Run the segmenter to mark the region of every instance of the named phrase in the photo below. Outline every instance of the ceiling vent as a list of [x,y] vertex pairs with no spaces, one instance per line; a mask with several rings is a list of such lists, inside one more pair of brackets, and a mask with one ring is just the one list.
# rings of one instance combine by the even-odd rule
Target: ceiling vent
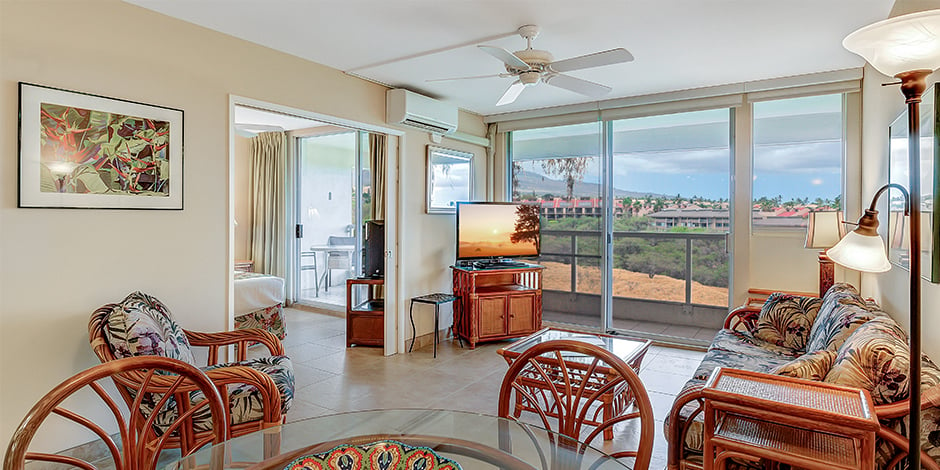
[[420,129],[435,134],[450,134],[456,131],[458,120],[458,112],[456,107],[445,103],[404,89],[392,89],[387,91],[387,123],[392,124],[402,125]]

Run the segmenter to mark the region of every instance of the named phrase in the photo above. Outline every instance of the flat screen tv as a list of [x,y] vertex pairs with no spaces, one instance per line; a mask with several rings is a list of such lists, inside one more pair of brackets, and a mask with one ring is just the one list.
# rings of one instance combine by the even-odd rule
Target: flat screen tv
[[540,231],[539,206],[533,204],[490,202],[458,202],[456,215],[457,223],[457,260],[494,259],[525,257],[537,257],[540,253]]

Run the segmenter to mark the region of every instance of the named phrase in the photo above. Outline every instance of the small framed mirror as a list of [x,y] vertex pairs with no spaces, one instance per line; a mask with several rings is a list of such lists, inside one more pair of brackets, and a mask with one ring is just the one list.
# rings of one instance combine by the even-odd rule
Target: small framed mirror
[[429,145],[427,151],[427,199],[426,212],[430,214],[435,213],[456,213],[456,202],[461,201],[469,201],[472,197],[472,160],[473,154],[466,152]]

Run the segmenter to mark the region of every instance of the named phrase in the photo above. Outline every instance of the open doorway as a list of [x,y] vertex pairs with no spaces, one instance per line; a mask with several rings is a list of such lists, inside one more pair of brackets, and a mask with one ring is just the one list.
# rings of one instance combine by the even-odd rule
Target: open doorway
[[[395,243],[395,214],[376,213],[375,207],[396,207],[397,193],[386,189],[384,181],[397,179],[398,132],[244,98],[232,98],[233,143],[232,178],[233,265],[238,268],[283,278],[283,292],[279,298],[288,305],[298,303],[343,315],[346,310],[346,279],[363,275],[364,225],[373,225],[370,220],[384,220],[391,229],[380,234],[382,241],[376,259],[385,273],[383,295],[390,305],[397,305],[396,272],[385,270],[386,265],[392,266]],[[251,145],[259,145],[256,137],[271,134],[284,144],[285,158],[280,164],[282,179],[273,185],[284,190],[275,196],[259,198]],[[252,242],[258,239],[259,224],[255,221],[258,201],[265,202],[278,200],[282,219],[261,224],[278,228],[274,237],[283,247],[272,250],[281,254],[271,257],[263,249],[260,257],[281,260],[276,270],[255,261],[258,251]],[[385,355],[399,351],[398,314],[385,315]],[[238,305],[239,285],[230,284]],[[372,195],[376,187],[381,192],[377,205]],[[382,169],[377,177],[369,170],[373,167]]]

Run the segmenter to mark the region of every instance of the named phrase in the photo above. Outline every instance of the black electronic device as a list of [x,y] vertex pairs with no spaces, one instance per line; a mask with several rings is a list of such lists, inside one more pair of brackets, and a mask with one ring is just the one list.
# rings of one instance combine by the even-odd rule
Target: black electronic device
[[385,245],[384,224],[384,220],[371,220],[366,222],[364,233],[365,237],[364,244],[364,267],[363,276],[370,278],[384,278],[385,256]]
[[538,257],[540,253],[540,206],[535,204],[508,202],[458,202],[456,214],[457,260],[482,260],[488,267],[497,268],[519,267],[527,265],[505,258],[530,257]]

